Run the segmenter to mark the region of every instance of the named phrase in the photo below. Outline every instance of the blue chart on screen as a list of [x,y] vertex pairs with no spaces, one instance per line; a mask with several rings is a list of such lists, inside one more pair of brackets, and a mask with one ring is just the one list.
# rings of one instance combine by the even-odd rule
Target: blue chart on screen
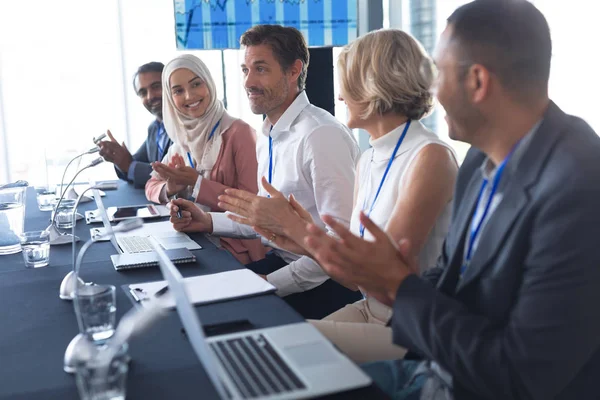
[[239,48],[239,37],[252,26],[259,24],[277,24],[296,27],[302,32],[309,46],[340,46],[348,43],[357,37],[357,0],[174,0],[176,41],[178,49],[232,49]]

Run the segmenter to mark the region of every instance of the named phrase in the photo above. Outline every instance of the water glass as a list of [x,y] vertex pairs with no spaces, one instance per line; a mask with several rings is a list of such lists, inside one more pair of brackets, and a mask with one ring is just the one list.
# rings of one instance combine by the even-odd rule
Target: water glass
[[58,197],[55,190],[44,187],[36,187],[36,196],[38,207],[40,211],[52,211],[58,199]]
[[50,250],[49,237],[49,231],[32,231],[30,232],[25,232],[20,235],[20,242],[25,265],[28,268],[46,267],[49,263]]
[[114,333],[115,329],[116,311],[116,291],[115,286],[109,285],[85,285],[78,288],[77,301],[81,318],[83,331],[82,333],[88,335],[89,339],[98,345],[105,343]]
[[67,199],[63,199],[57,207],[55,207],[56,219],[56,227],[64,229],[69,229],[73,227],[74,222],[73,218],[73,214],[75,207],[76,200]]
[[126,396],[126,385],[128,369],[128,356],[126,351],[115,356],[108,367],[99,363],[97,358],[93,358],[85,362],[79,364],[76,368],[76,382],[81,400],[124,400]]
[[0,189],[0,255],[11,254],[21,252],[20,237],[24,230],[25,209],[26,195],[26,187],[11,187],[9,188]]

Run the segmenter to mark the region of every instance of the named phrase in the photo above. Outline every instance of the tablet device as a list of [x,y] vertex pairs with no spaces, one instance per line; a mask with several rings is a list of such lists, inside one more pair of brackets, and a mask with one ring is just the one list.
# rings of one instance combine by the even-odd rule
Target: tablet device
[[152,218],[160,218],[161,214],[155,205],[151,204],[147,204],[143,205],[126,206],[112,207],[108,207],[107,212],[110,221],[118,221],[135,218],[151,219]]

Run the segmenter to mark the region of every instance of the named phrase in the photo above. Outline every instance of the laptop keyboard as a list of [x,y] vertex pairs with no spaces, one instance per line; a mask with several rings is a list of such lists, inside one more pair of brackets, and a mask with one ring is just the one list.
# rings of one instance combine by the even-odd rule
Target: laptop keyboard
[[250,398],[287,393],[307,388],[298,377],[282,359],[263,335],[258,334],[215,342],[209,344],[238,390],[244,398]]
[[120,236],[118,242],[122,249],[126,253],[142,253],[149,252],[153,251],[152,245],[147,237],[139,236]]

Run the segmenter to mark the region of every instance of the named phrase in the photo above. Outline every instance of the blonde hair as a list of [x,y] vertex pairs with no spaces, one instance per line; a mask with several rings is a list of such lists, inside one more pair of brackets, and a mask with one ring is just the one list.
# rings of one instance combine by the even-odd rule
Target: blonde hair
[[391,112],[403,115],[413,120],[419,120],[428,114],[433,107],[433,96],[430,90],[434,80],[433,63],[417,40],[405,32],[395,29],[384,29],[365,34],[343,48],[338,60],[338,69],[340,76],[341,96],[364,107],[360,117],[365,119],[373,115],[383,115]]

